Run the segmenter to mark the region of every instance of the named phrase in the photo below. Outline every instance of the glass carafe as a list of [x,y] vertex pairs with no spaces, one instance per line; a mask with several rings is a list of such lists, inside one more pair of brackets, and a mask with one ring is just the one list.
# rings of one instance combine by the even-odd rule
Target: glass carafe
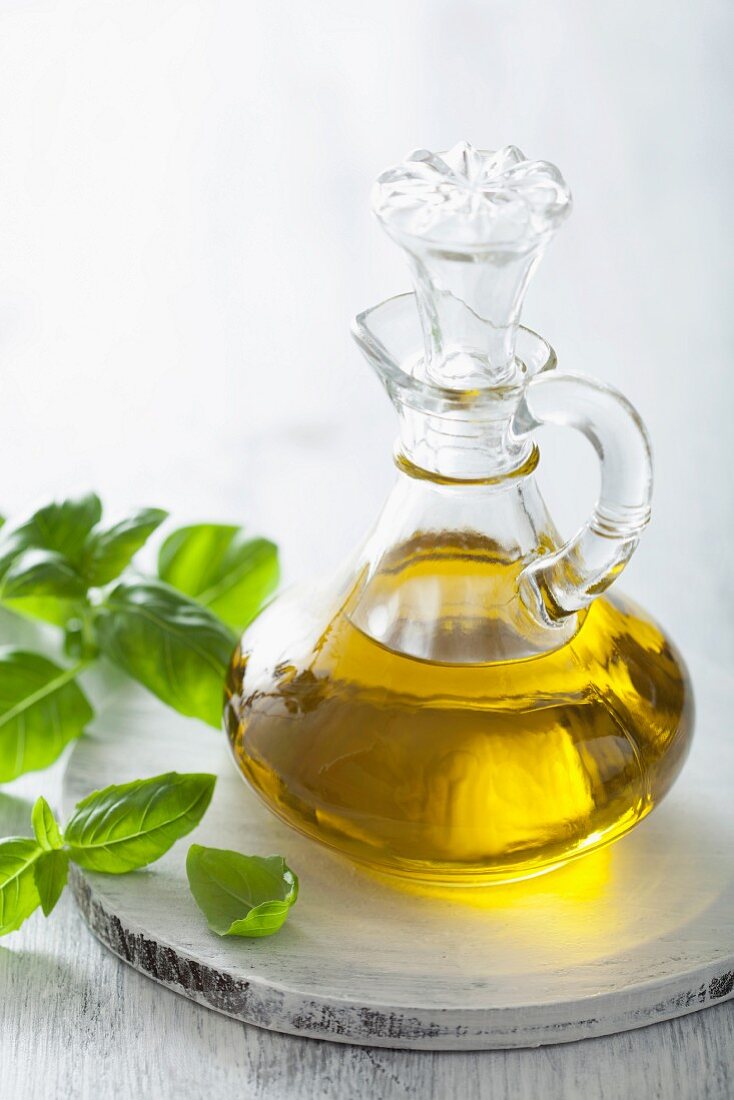
[[[544,162],[529,161],[514,147],[487,153],[462,144],[442,155],[421,151],[381,176],[375,188],[374,209],[385,230],[407,253],[415,288],[358,316],[354,330],[357,342],[381,380],[398,414],[397,481],[370,537],[337,578],[283,594],[247,629],[231,665],[224,717],[236,763],[267,805],[296,829],[362,863],[420,882],[468,884],[509,881],[550,869],[619,837],[643,818],[664,795],[683,763],[692,732],[692,694],[683,661],[659,626],[634,604],[604,594],[628,561],[649,518],[652,474],[649,439],[637,413],[620,394],[598,381],[557,371],[554,353],[544,340],[518,323],[529,277],[572,201],[558,169]],[[601,463],[601,492],[590,519],[570,541],[563,543],[543,503],[534,474],[540,457],[532,432],[546,422],[574,427],[588,437]]]

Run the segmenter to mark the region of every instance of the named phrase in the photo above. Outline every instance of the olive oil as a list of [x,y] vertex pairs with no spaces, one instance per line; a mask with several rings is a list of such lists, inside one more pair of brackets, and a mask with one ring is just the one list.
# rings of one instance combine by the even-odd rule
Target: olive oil
[[[245,776],[272,809],[298,830],[373,867],[418,881],[474,883],[500,882],[533,875],[617,838],[645,816],[664,795],[683,763],[692,731],[692,696],[684,664],[657,625],[630,603],[598,597],[583,616],[577,634],[562,647],[530,658],[469,663],[419,659],[394,650],[355,625],[352,614],[364,582],[360,580],[307,651],[279,654],[270,667],[262,658],[262,626],[250,628],[261,651],[257,673],[249,669],[249,631],[231,666],[226,717],[234,755]],[[416,616],[408,623],[395,622],[395,636],[421,629],[420,606],[429,607],[435,652],[511,650],[511,626],[502,615],[516,586],[517,564],[496,559],[493,544],[452,544],[448,535],[416,551],[415,543],[391,555],[391,565],[372,581],[371,601],[379,608],[392,596]],[[425,600],[429,578],[433,597]]]

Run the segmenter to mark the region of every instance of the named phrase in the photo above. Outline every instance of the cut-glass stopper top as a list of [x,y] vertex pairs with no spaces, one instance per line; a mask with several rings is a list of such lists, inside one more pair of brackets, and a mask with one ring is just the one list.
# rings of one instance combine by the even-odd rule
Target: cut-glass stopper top
[[531,248],[555,231],[571,210],[571,193],[558,169],[546,161],[530,160],[515,146],[509,145],[497,151],[478,150],[466,142],[460,142],[447,152],[437,153],[421,150],[414,152],[401,164],[381,173],[373,191],[373,210],[391,235],[423,240],[428,244],[474,248],[485,246],[505,246],[515,249]]

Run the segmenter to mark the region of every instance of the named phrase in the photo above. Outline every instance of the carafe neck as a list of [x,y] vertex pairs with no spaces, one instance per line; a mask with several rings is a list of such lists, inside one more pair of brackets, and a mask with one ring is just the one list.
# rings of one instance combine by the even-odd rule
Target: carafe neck
[[498,407],[493,417],[477,418],[456,416],[450,417],[405,406],[398,408],[400,429],[395,449],[395,463],[401,471],[414,479],[431,481],[441,485],[496,485],[531,473],[537,465],[539,456],[538,448],[528,437],[515,433],[514,422],[517,400],[497,400]]
[[434,382],[425,367],[425,346],[422,338],[423,328],[414,294],[404,294],[386,301],[357,316],[352,330],[356,341],[383,384],[399,415],[399,434],[396,452],[398,464],[418,476],[441,482],[489,483],[528,470],[537,460],[537,453],[525,432],[516,430],[516,415],[530,380],[539,373],[555,368],[555,352],[541,337],[519,325],[513,336],[513,356],[504,382],[470,388],[450,388]]

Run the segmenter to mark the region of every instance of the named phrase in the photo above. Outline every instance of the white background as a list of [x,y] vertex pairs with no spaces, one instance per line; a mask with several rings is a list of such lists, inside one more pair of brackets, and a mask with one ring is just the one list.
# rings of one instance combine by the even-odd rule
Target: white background
[[[0,511],[14,512],[49,494],[95,486],[117,512],[132,504],[166,505],[178,519],[238,519],[280,540],[291,580],[335,564],[368,527],[391,480],[392,411],[347,335],[352,314],[408,286],[401,257],[368,216],[372,178],[415,146],[444,148],[462,137],[489,148],[510,142],[561,167],[575,193],[576,209],[538,271],[524,318],[556,346],[562,368],[586,371],[618,385],[640,409],[653,435],[657,474],[654,520],[624,584],[665,621],[682,645],[734,656],[732,583],[732,175],[732,5],[723,1],[622,0],[604,5],[583,0],[369,0],[313,0],[309,3],[134,0],[0,1]],[[593,454],[567,432],[544,437],[543,484],[560,525],[570,531],[589,508],[597,485]]]

